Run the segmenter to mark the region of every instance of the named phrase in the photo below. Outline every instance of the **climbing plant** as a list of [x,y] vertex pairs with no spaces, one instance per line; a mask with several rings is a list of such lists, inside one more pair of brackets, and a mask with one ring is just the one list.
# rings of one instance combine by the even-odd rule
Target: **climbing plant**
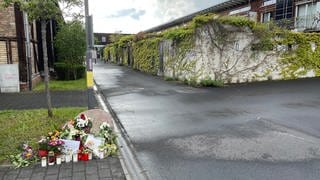
[[310,71],[314,71],[316,76],[320,76],[320,34],[316,33],[304,33],[288,32],[284,35],[283,35],[281,43],[288,46],[288,51],[284,52],[280,61],[283,67],[281,72],[282,76],[286,79],[291,79],[296,78],[299,76],[306,75]]

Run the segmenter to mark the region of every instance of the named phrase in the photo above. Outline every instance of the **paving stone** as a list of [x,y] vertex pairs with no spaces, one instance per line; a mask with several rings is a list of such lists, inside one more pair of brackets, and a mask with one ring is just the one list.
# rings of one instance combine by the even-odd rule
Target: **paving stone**
[[115,159],[113,158],[109,160],[109,162],[110,166],[114,166],[119,167],[120,166],[121,168],[121,164],[119,159]]
[[58,175],[57,174],[55,175],[49,175],[45,176],[44,180],[57,180],[58,179]]
[[18,178],[15,180],[30,180],[32,178]]
[[59,167],[57,166],[50,166],[47,168],[46,175],[52,175],[60,173],[59,172]]
[[44,176],[34,176],[36,177],[32,176],[31,179],[32,180],[44,180]]
[[110,169],[110,165],[107,163],[98,163],[98,165],[97,165],[99,169]]
[[83,172],[73,172],[72,177],[73,180],[85,180],[85,173]]
[[72,177],[84,177],[85,175],[85,173],[83,172],[73,172],[72,175]]
[[100,176],[99,180],[112,180],[112,178],[101,178]]
[[8,174],[4,176],[3,179],[4,180],[16,180],[17,176],[17,174]]
[[102,177],[100,178],[105,177],[112,177],[111,174],[111,169],[102,169],[100,170],[99,171],[99,177]]
[[14,170],[10,170],[5,174],[12,175],[18,175],[20,173],[20,169],[16,169]]
[[73,165],[73,163],[63,163],[62,165],[61,163],[60,169],[72,169]]
[[32,176],[31,177],[32,180],[35,178],[39,179],[43,179],[45,175],[45,172],[33,172]]
[[86,172],[85,170],[86,174],[98,174],[98,168],[96,167],[86,167]]
[[76,163],[74,164],[73,165],[73,172],[79,172],[80,170],[80,172],[85,170],[85,165],[82,163]]
[[126,178],[124,177],[113,177],[113,180],[126,180]]
[[121,168],[121,170],[119,169],[111,169],[112,176],[115,177],[123,177],[124,175],[124,174]]
[[95,166],[97,166],[98,165],[96,160],[92,160],[92,161],[85,162],[86,167]]
[[71,177],[72,175],[72,170],[70,169],[68,170],[60,170],[59,174],[59,178],[67,177]]
[[96,174],[92,174],[90,175],[86,175],[86,180],[95,180],[99,179],[98,175]]
[[58,180],[72,180],[72,177],[61,177],[60,179],[60,176]]
[[31,177],[31,175],[33,171],[32,169],[21,169],[19,174],[18,177],[19,178],[27,178]]
[[48,168],[46,167],[36,167],[38,168],[34,168],[33,173],[42,172],[46,173],[44,172],[46,172]]

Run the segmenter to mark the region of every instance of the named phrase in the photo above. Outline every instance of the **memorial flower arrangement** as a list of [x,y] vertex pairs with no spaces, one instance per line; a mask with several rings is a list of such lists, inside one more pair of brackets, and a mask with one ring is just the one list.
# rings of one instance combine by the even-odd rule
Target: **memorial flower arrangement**
[[[118,150],[116,142],[116,135],[109,124],[105,122],[100,125],[99,132],[96,134],[89,134],[93,124],[91,119],[84,114],[80,114],[80,115],[71,120],[67,122],[65,126],[60,129],[57,129],[48,133],[46,136],[42,136],[38,143],[38,154],[34,152],[30,146],[26,145],[23,146],[22,153],[15,155],[10,156],[12,163],[17,167],[24,167],[36,162],[38,159],[38,155],[41,159],[41,164],[47,161],[43,161],[43,159],[47,159],[50,166],[52,162],[48,160],[56,160],[59,165],[61,162],[63,156],[66,162],[70,162],[70,158],[72,159],[77,158],[77,161],[80,160],[86,161],[91,159],[93,154],[99,158],[103,158],[112,155],[116,155]],[[52,155],[56,157],[52,158]],[[101,157],[101,152],[103,154]]]
[[34,163],[38,161],[38,159],[35,153],[32,148],[32,147],[27,144],[23,144],[20,150],[22,151],[21,153],[14,155],[10,155],[9,158],[11,162],[16,168],[29,166],[29,165]]

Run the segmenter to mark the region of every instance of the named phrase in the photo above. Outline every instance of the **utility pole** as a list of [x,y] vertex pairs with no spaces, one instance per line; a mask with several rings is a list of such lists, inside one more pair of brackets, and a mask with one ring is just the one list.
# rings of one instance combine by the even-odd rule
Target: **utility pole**
[[95,100],[93,87],[94,83],[93,78],[93,64],[92,60],[93,42],[93,29],[92,16],[89,16],[89,7],[88,0],[85,0],[85,17],[86,37],[87,46],[86,53],[86,71],[87,85],[88,105],[88,109],[92,109],[94,108]]

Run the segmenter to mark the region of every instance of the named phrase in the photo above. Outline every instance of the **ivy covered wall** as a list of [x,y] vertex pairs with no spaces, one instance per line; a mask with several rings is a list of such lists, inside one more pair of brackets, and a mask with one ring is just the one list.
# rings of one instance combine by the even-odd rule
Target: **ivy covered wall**
[[320,72],[320,35],[316,33],[297,33],[281,29],[272,24],[263,24],[254,22],[244,17],[228,16],[219,16],[212,14],[208,14],[195,17],[192,21],[180,27],[173,27],[162,32],[147,34],[142,33],[132,36],[124,36],[114,43],[106,47],[104,55],[106,59],[117,64],[129,66],[140,71],[155,75],[160,75],[169,80],[180,80],[192,85],[220,85],[224,83],[236,83],[267,80],[274,79],[290,79],[294,78],[319,76]]

